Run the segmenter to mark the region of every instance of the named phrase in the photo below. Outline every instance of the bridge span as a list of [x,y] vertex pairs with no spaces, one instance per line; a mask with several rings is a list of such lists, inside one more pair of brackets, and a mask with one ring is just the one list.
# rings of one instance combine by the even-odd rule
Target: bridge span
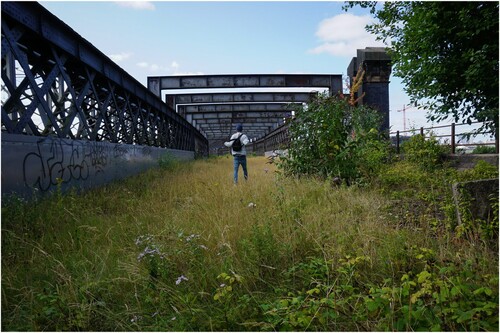
[[[327,90],[331,95],[342,91],[342,75],[330,74],[239,74],[149,77],[145,87],[79,34],[36,2],[2,2],[2,91],[1,104],[2,126],[2,196],[13,194],[29,197],[33,192],[46,193],[55,189],[84,188],[96,186],[140,172],[157,165],[160,158],[166,154],[185,160],[221,152],[222,144],[234,130],[235,123],[242,123],[253,142],[247,150],[259,153],[286,145],[288,138],[286,119],[291,117],[290,104],[305,103],[318,91]],[[347,71],[352,78],[359,63],[369,72],[362,86],[372,104],[388,117],[388,75],[390,71],[389,59],[382,49],[369,48],[359,51]],[[305,91],[283,91],[290,88],[301,88]],[[210,89],[230,89],[223,92],[214,92]]]

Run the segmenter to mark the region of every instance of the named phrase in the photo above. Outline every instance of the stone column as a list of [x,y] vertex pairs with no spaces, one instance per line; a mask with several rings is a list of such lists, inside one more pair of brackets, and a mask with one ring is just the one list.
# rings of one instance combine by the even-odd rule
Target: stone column
[[351,84],[357,73],[360,63],[365,71],[362,85],[356,94],[360,96],[365,92],[365,96],[357,104],[371,107],[379,111],[382,116],[382,122],[380,130],[384,131],[388,131],[390,126],[389,117],[389,80],[391,72],[391,59],[384,47],[367,47],[366,49],[357,49],[357,57],[353,57],[347,69]]

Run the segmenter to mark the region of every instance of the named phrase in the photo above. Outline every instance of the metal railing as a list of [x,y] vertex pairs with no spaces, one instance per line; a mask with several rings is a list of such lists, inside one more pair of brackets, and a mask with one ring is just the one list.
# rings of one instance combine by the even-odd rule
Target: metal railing
[[196,155],[208,155],[208,141],[200,132],[165,103],[90,43],[36,2],[2,2],[2,86],[1,129],[3,133],[76,140],[149,146],[189,151],[195,151]]
[[285,123],[266,135],[266,136],[256,141],[251,144],[251,151],[259,154],[263,154],[266,152],[283,149],[287,148],[289,144],[289,124]]
[[[477,124],[482,124],[482,122],[474,122],[470,124],[457,124],[453,123],[448,125],[435,126],[426,128],[422,127],[418,129],[414,129],[410,130],[390,132],[390,135],[395,135],[396,143],[395,141],[396,151],[399,155],[400,152],[401,134],[411,133],[410,137],[414,135],[420,135],[424,137],[433,137],[439,139],[445,138],[449,138],[449,143],[445,139],[445,143],[450,144],[451,152],[452,154],[456,154],[457,147],[484,146],[490,146],[494,145],[497,155],[499,151],[498,137],[494,139],[496,140],[492,142],[463,143],[456,139],[460,136],[464,137],[471,134],[471,132],[467,132],[457,133],[457,127],[464,126],[469,126]],[[432,130],[440,129],[444,128],[449,128],[449,134],[434,134]],[[492,135],[492,132],[480,133],[483,134],[488,134]],[[426,130],[430,134],[426,136]],[[406,134],[405,137],[409,137]]]

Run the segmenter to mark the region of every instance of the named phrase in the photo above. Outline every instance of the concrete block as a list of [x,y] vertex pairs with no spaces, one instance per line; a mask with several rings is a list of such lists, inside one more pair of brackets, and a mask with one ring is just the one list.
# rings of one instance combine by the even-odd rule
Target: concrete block
[[499,178],[494,179],[489,179],[455,183],[452,187],[454,200],[459,224],[463,223],[464,215],[469,213],[473,220],[478,220],[491,221],[493,216],[492,200],[496,199],[498,202],[499,192]]

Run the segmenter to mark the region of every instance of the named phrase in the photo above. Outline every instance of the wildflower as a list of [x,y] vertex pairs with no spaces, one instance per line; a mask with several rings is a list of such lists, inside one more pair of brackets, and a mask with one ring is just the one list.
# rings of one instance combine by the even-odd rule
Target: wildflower
[[220,286],[220,288],[223,288],[227,285],[223,283],[222,283]]
[[178,277],[175,283],[177,284],[175,285],[179,285],[182,281],[188,281],[188,278],[183,275],[182,275]]
[[251,202],[248,204],[249,209],[250,208],[255,208],[257,205],[255,203]]
[[145,242],[150,242],[148,241],[152,240],[152,236],[150,235],[141,235],[135,240],[135,244],[138,246]]
[[138,255],[137,259],[138,261],[143,260],[141,259],[147,255],[148,255],[151,257],[155,255],[156,254],[160,256],[160,258],[163,258],[163,256],[159,250],[154,244],[151,248],[148,246]]
[[196,234],[192,234],[186,238],[186,241],[189,242],[192,240],[200,237],[200,235]]

